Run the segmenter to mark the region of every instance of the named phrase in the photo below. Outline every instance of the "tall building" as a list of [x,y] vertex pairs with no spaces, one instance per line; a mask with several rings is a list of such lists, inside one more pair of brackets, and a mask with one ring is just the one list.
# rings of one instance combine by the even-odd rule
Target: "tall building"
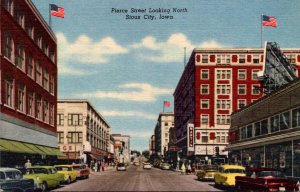
[[112,136],[114,140],[115,144],[114,146],[115,150],[114,153],[114,157],[115,161],[123,163],[129,163],[130,161],[131,150],[130,149],[130,136],[126,135],[116,134],[112,134]]
[[149,151],[150,155],[154,154],[155,152],[155,135],[153,135],[150,137],[149,144]]
[[93,160],[93,161],[104,160],[108,158],[108,153],[110,145],[110,126],[100,113],[91,105],[89,101],[83,100],[70,99],[68,100],[58,100],[57,121],[57,134],[58,144],[61,150],[66,156],[60,159],[63,159],[74,162],[73,161],[89,163]]
[[[183,156],[204,162],[215,161],[225,161],[229,153],[224,150],[228,142],[228,131],[230,124],[230,114],[235,111],[249,104],[258,99],[263,95],[260,90],[260,83],[257,79],[257,73],[263,69],[264,63],[264,49],[260,48],[253,49],[247,48],[200,49],[196,48],[193,51],[175,90],[174,95],[175,131],[175,142],[181,151]],[[281,49],[292,64],[300,65],[300,49]]]
[[31,159],[34,163],[51,159],[56,157],[59,152],[57,149],[56,130],[57,75],[57,41],[55,35],[31,1],[27,0],[0,0],[0,33],[1,37],[0,58],[0,77],[1,81],[0,88],[0,154],[0,166],[12,166],[22,164],[26,160],[25,158]]
[[157,123],[155,127],[154,134],[155,132],[155,153],[158,155],[164,156],[167,150],[168,152],[169,136],[169,129],[172,127],[174,127],[174,113],[172,112],[164,112],[160,113],[158,118]]

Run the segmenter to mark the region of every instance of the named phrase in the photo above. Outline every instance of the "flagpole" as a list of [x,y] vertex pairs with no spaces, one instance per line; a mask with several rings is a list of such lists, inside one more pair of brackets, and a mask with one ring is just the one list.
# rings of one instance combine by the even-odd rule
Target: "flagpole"
[[163,112],[164,114],[165,104],[165,100],[163,103]]
[[261,14],[260,21],[260,43],[261,49],[263,47],[262,42],[262,24],[263,18],[263,14]]
[[50,28],[52,28],[51,23],[51,4],[49,4],[49,24]]

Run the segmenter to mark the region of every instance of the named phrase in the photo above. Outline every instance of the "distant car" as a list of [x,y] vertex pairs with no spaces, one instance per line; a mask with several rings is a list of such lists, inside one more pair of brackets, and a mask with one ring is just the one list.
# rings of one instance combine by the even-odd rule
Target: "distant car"
[[74,181],[76,181],[77,177],[77,173],[74,169],[72,165],[56,165],[54,166],[57,170],[59,174],[60,173],[64,174],[64,182],[68,184]]
[[19,191],[30,192],[34,190],[34,181],[33,179],[29,179],[23,178],[21,171],[17,170],[19,169],[9,168],[0,168],[0,191]]
[[287,178],[284,173],[278,170],[270,168],[252,168],[248,170],[247,169],[246,176],[240,176],[236,177],[236,182],[235,187],[240,191],[294,191],[299,191],[299,182],[296,181],[291,179]]
[[160,167],[162,170],[170,170],[171,169],[171,165],[167,163],[162,163]]
[[72,164],[73,168],[77,174],[76,178],[77,177],[78,178],[88,178],[90,173],[90,170],[86,164]]
[[208,181],[212,180],[212,181],[214,180],[214,176],[218,169],[218,167],[213,165],[207,165],[205,166],[204,166],[196,173],[198,180],[204,180]]
[[47,191],[49,188],[53,188],[57,187],[62,183],[64,179],[64,175],[60,173],[58,173],[56,169],[52,166],[31,166],[33,167],[25,168],[24,171],[25,172],[23,177],[29,179],[33,179],[34,181],[34,186],[35,190]]
[[117,164],[117,171],[126,171],[126,167],[124,163],[121,163]]
[[144,169],[151,169],[152,167],[150,163],[144,163],[143,168]]
[[235,177],[238,176],[245,176],[245,167],[237,165],[230,165],[226,164],[228,165],[223,165],[219,166],[218,171],[215,173],[214,178],[215,186],[218,187],[223,187],[225,186],[230,187],[234,187],[235,185]]

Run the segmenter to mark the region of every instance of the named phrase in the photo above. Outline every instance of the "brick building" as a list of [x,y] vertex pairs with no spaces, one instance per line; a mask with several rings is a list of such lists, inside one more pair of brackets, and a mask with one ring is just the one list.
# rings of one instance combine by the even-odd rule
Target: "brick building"
[[33,162],[38,161],[56,156],[60,152],[55,148],[57,147],[56,132],[56,113],[57,91],[57,46],[56,37],[32,2],[28,0],[0,0],[0,33],[1,39],[0,54],[0,77],[1,81],[0,88],[0,126],[1,138],[0,142],[1,154],[0,160],[2,165],[10,166],[13,164],[23,164],[25,158],[30,158]]
[[[259,88],[261,83],[257,80],[257,73],[263,69],[264,63],[264,49],[260,48],[235,48],[213,49],[197,49],[196,47],[193,51],[175,90],[174,95],[175,131],[175,143],[181,150],[182,157],[195,158],[196,161],[208,162],[226,161],[228,154],[224,149],[228,142],[228,131],[230,124],[230,117],[231,113],[247,105],[260,98],[262,94]],[[291,62],[296,65],[300,65],[300,49],[282,49],[283,52]],[[188,126],[190,126],[192,131],[188,131]]]

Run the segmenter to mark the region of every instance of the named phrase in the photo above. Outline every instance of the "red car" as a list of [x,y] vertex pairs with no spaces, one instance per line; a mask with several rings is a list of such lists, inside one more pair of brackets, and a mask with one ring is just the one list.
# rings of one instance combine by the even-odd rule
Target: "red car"
[[247,169],[246,176],[238,176],[235,178],[236,182],[235,181],[235,186],[238,190],[239,191],[266,191],[271,192],[292,191],[299,191],[299,181],[297,181],[287,178],[284,174],[284,173],[278,170],[270,168],[252,168],[248,170]]
[[72,164],[73,168],[77,173],[77,178],[88,178],[90,173],[90,170],[86,164]]

